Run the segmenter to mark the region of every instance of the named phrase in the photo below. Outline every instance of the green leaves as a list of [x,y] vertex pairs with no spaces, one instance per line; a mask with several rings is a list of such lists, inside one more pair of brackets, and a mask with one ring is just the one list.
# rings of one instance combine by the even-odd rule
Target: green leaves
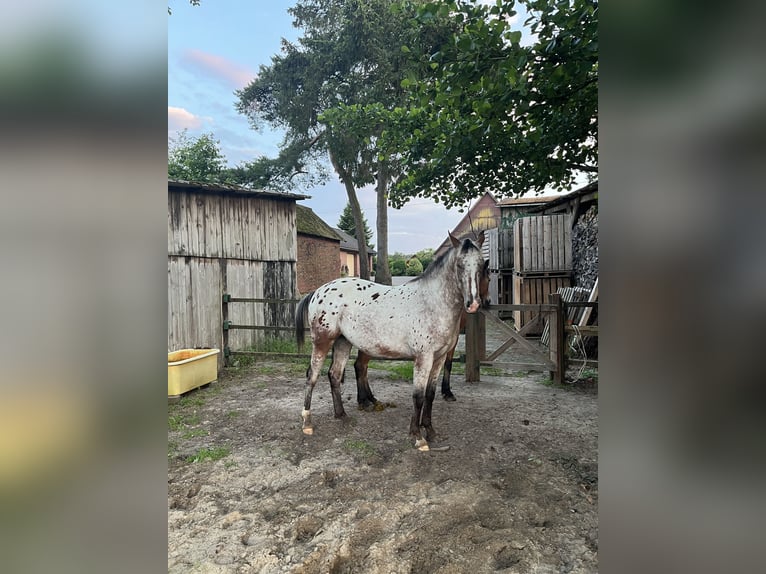
[[[546,189],[570,187],[580,169],[597,170],[597,90],[598,74],[597,49],[597,0],[572,0],[553,3],[546,0],[526,0],[522,2],[499,1],[490,6],[468,3],[450,8],[449,18],[455,26],[452,35],[427,57],[408,52],[418,76],[407,75],[400,83],[407,102],[400,113],[384,112],[380,117],[387,130],[377,145],[400,159],[404,173],[390,192],[390,203],[398,208],[414,197],[426,197],[457,207],[489,190],[501,197]],[[530,32],[537,38],[534,44],[522,46],[522,31],[509,22],[516,6],[522,4],[526,7]],[[428,2],[419,6],[416,19],[421,27],[436,18],[443,3]]]
[[187,130],[183,130],[173,139],[169,140],[168,159],[168,177],[175,179],[202,182],[222,182],[222,174],[225,164],[225,158],[220,150],[219,141],[215,139],[212,133],[204,133],[196,138],[189,137]]

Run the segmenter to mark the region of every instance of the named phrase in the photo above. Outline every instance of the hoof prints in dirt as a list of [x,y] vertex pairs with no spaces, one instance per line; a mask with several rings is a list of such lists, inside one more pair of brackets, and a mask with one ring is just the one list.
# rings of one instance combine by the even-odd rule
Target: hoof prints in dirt
[[[440,441],[448,440],[451,450],[434,454],[417,452],[407,438],[411,409],[393,408],[370,412],[355,411],[347,422],[333,420],[329,393],[315,396],[316,433],[308,438],[301,433],[300,413],[303,383],[300,377],[290,377],[287,365],[284,376],[245,374],[235,381],[222,376],[216,394],[200,395],[202,404],[173,407],[174,420],[192,421],[185,427],[169,430],[169,438],[179,452],[189,453],[225,444],[231,453],[221,459],[187,462],[187,457],[170,457],[168,492],[168,572],[287,572],[310,574],[365,572],[375,574],[407,573],[564,572],[579,574],[598,571],[597,397],[588,393],[568,393],[543,385],[539,376],[489,377],[480,384],[461,386],[459,402],[435,401],[432,419]],[[410,399],[411,383],[387,380],[372,373],[371,384],[381,400],[405,405]]]

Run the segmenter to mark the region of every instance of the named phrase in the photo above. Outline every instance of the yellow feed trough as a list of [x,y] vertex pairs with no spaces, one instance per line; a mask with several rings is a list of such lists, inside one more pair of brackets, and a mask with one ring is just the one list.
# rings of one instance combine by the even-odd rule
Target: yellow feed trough
[[178,400],[181,395],[189,391],[217,380],[217,356],[221,350],[218,349],[184,349],[168,353],[168,400]]

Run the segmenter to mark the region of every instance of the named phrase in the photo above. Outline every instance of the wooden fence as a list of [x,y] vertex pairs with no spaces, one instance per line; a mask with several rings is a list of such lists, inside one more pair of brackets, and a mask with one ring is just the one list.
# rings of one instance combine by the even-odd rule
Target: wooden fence
[[[569,307],[598,308],[598,302],[565,302],[559,293],[553,293],[548,296],[548,303],[534,305],[526,304],[494,305],[470,315],[466,325],[465,342],[465,381],[475,382],[480,381],[480,366],[500,366],[522,370],[548,371],[554,383],[563,384],[568,362],[566,354],[566,341],[569,334],[598,336],[598,326],[573,326],[568,324]],[[229,305],[242,303],[266,305],[273,309],[272,317],[294,317],[297,300],[291,299],[238,298],[224,293],[222,301],[224,344],[224,365],[229,367],[231,355],[246,355],[260,359],[311,356],[309,352],[294,353],[265,352],[249,350],[234,350],[229,347],[229,332],[239,329],[260,331],[267,335],[293,340],[295,325],[266,325],[234,324],[229,319]],[[525,329],[517,330],[498,317],[502,311],[534,312],[549,319],[549,343],[547,348],[528,340]],[[486,321],[492,322],[506,338],[497,348],[488,352]],[[524,362],[503,362],[500,358],[513,344],[522,348],[528,360]],[[592,366],[598,364],[590,360]]]

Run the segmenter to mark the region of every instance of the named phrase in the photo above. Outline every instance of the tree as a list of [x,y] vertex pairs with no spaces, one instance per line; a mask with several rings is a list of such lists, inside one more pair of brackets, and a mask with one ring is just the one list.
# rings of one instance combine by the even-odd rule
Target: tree
[[[341,215],[336,226],[350,235],[357,237],[356,226],[350,204],[347,203]],[[367,246],[371,245],[372,232],[369,228],[366,218],[363,213],[364,236]]]
[[369,278],[365,239],[362,235],[363,219],[356,192],[356,188],[374,183],[378,200],[377,218],[378,262],[376,281],[391,283],[388,265],[387,222],[388,190],[390,182],[400,175],[398,165],[376,147],[384,124],[371,124],[352,131],[333,124],[331,115],[324,115],[340,106],[361,106],[377,102],[389,107],[402,102],[403,93],[399,81],[410,59],[400,48],[404,42],[432,41],[431,27],[418,28],[410,13],[390,11],[399,0],[301,0],[288,10],[294,18],[294,26],[305,30],[297,45],[283,40],[281,54],[272,57],[271,65],[261,67],[257,78],[238,93],[238,111],[247,115],[257,130],[266,123],[286,130],[279,157],[270,165],[287,185],[298,185],[302,176],[316,172],[326,155],[346,190],[354,219],[360,248],[360,276]]
[[393,276],[402,276],[406,274],[406,262],[408,258],[401,253],[397,252],[390,256],[390,262],[391,272]]
[[406,276],[415,276],[419,275],[424,271],[423,266],[420,260],[414,256],[406,261]]
[[[425,25],[440,17],[449,17],[460,26],[452,38],[437,51],[424,51],[422,47],[405,45],[401,48],[413,58],[401,85],[407,96],[407,104],[391,109],[384,101],[361,107],[341,107],[333,119],[351,132],[355,125],[385,124],[378,146],[384,154],[400,158],[404,174],[390,190],[390,203],[398,208],[414,197],[429,197],[450,207],[463,205],[490,189],[498,197],[541,191],[549,187],[564,189],[572,185],[579,173],[597,173],[597,95],[598,69],[597,0],[524,0],[498,2],[492,5],[432,1],[418,6],[417,21]],[[521,46],[522,31],[511,26],[516,4],[525,4],[529,16],[525,23],[536,37],[532,46]]]
[[423,270],[427,269],[432,262],[434,258],[435,252],[433,248],[429,248],[416,252],[413,257],[417,258],[422,264]]
[[225,158],[219,147],[220,142],[214,138],[213,133],[204,133],[196,138],[190,137],[187,130],[183,130],[176,137],[169,140],[168,159],[168,177],[175,179],[204,182],[214,182],[223,183],[224,177]]

